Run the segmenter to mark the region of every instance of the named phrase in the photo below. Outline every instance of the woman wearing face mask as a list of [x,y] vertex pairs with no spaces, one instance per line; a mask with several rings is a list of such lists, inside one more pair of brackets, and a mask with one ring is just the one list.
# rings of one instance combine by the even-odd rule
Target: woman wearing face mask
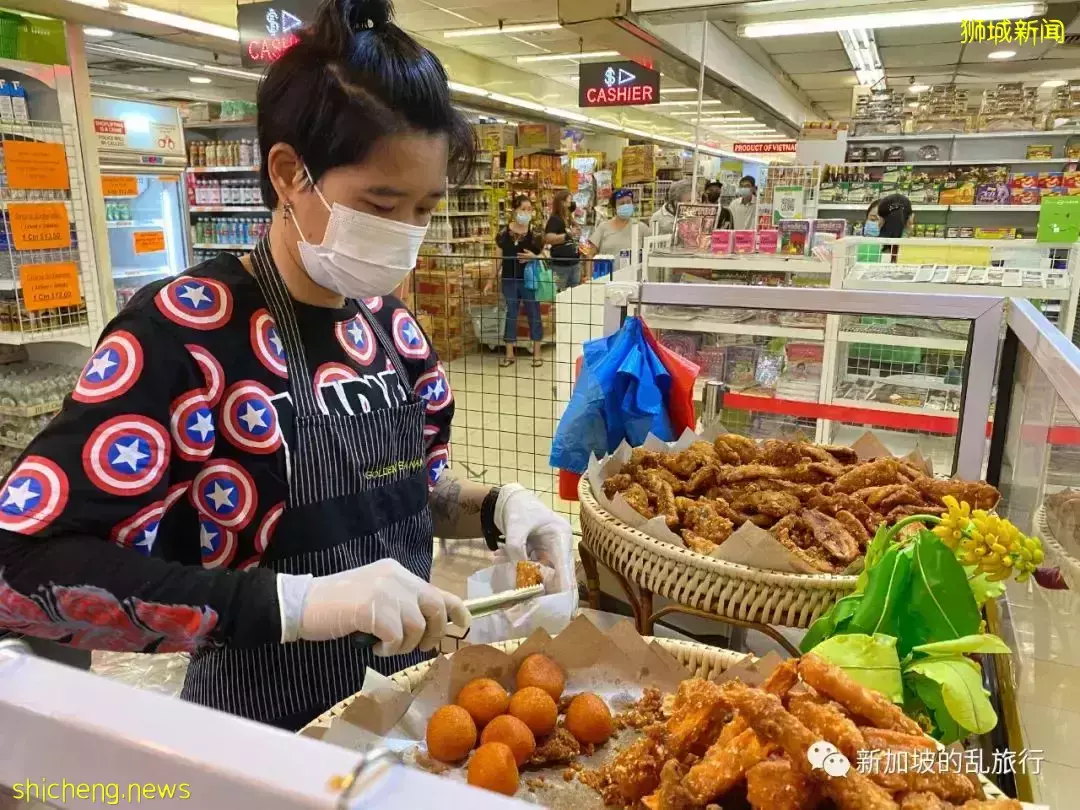
[[880,236],[881,222],[881,218],[878,213],[878,207],[880,203],[880,199],[876,199],[869,206],[866,213],[866,218],[862,230],[862,235],[869,237],[876,237]]
[[681,180],[671,184],[668,188],[666,203],[650,217],[651,236],[667,236],[673,234],[678,203],[688,203],[691,197],[693,184],[691,180]]
[[574,205],[568,190],[560,190],[555,193],[552,206],[552,213],[545,226],[544,243],[549,246],[552,259],[552,268],[560,291],[581,284],[581,266],[577,240],[580,235],[580,230],[573,221],[570,207]]
[[502,289],[507,308],[504,335],[506,354],[499,366],[507,367],[515,363],[515,350],[519,312],[523,304],[529,326],[530,339],[533,343],[533,367],[542,366],[541,349],[543,335],[539,307],[534,291],[525,288],[525,272],[528,261],[538,258],[544,247],[542,238],[531,229],[534,212],[532,201],[525,195],[517,195],[512,200],[511,221],[495,240],[502,254]]
[[612,200],[615,216],[599,224],[589,238],[594,254],[619,256],[624,250],[628,253],[632,250],[631,239],[633,229],[635,208],[632,191],[620,188],[614,193]]
[[[438,59],[391,23],[387,0],[339,0],[321,7],[315,21],[267,72],[258,89],[262,193],[273,213],[269,236],[242,260],[225,254],[141,290],[108,326],[60,414],[35,438],[0,488],[0,629],[84,649],[193,653],[182,695],[191,701],[292,730],[361,688],[367,666],[388,674],[418,661],[443,637],[448,622],[469,623],[462,601],[428,583],[434,533],[442,537],[504,537],[510,559],[541,558],[555,569],[560,588],[574,589],[570,526],[517,484],[494,489],[457,478],[446,466],[453,401],[446,374],[413,316],[390,293],[412,268],[433,210],[443,197],[448,171],[468,170],[475,144],[469,127],[451,105],[446,75]],[[374,649],[351,637],[357,632],[376,636]]]

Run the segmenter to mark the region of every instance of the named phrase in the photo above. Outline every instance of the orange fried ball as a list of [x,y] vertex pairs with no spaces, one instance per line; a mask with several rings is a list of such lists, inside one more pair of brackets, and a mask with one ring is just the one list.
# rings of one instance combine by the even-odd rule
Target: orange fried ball
[[432,758],[445,763],[453,763],[463,760],[477,743],[477,728],[468,711],[458,705],[445,705],[436,710],[429,720],[426,732],[426,742],[428,751]]
[[515,794],[519,785],[519,775],[513,753],[508,745],[500,742],[490,742],[478,747],[468,764],[468,784],[511,796]]
[[521,767],[532,754],[536,748],[535,738],[531,730],[520,720],[510,715],[502,715],[495,718],[485,727],[480,739],[482,745],[492,742],[503,743],[509,747],[514,755],[516,765]]
[[531,686],[540,688],[547,692],[557,703],[565,687],[565,677],[562,669],[555,661],[541,654],[533,654],[524,659],[518,669],[516,676],[516,687],[520,690]]
[[455,702],[469,713],[475,722],[477,727],[482,728],[496,716],[503,714],[507,711],[509,700],[508,692],[495,680],[488,678],[478,678],[467,683],[460,691]]
[[581,693],[574,698],[567,709],[565,719],[566,727],[580,743],[603,744],[614,732],[614,725],[610,711],[602,699],[591,693]]
[[531,686],[519,690],[511,697],[509,705],[509,713],[521,721],[538,737],[549,734],[555,727],[558,716],[558,706],[549,694],[539,687]]

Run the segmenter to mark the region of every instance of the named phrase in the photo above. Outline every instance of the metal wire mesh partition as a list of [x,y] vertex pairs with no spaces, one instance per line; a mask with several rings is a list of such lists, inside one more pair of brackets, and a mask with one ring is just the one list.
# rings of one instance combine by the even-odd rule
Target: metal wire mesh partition
[[[411,305],[440,356],[453,390],[456,410],[450,447],[451,463],[479,482],[497,484],[517,481],[536,492],[553,509],[569,516],[576,515],[577,502],[560,498],[558,472],[549,465],[552,437],[572,392],[576,363],[585,341],[602,335],[604,283],[612,272],[611,261],[550,262],[553,299],[542,291],[527,290],[523,279],[503,279],[502,259],[474,247],[468,252],[422,255],[412,280]],[[508,360],[507,343],[514,344],[514,362]],[[507,318],[512,308],[518,315]]]

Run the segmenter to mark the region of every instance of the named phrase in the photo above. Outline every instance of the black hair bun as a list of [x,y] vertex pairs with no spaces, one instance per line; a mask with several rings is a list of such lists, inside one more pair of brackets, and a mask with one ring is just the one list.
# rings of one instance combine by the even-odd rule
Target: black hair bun
[[378,29],[389,23],[393,17],[394,12],[391,0],[336,0],[336,4],[340,9],[341,16],[352,33],[368,29]]

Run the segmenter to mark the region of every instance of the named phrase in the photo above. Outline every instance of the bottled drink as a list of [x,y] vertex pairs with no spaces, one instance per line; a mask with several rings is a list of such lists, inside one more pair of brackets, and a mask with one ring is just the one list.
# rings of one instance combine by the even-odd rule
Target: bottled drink
[[14,112],[12,101],[12,93],[11,88],[5,80],[0,79],[0,122],[5,123],[15,123]]
[[239,164],[246,167],[252,165],[252,154],[251,143],[246,139],[241,139],[239,149],[240,149]]
[[12,81],[12,99],[14,118],[16,123],[27,124],[30,119],[27,93],[19,81]]

